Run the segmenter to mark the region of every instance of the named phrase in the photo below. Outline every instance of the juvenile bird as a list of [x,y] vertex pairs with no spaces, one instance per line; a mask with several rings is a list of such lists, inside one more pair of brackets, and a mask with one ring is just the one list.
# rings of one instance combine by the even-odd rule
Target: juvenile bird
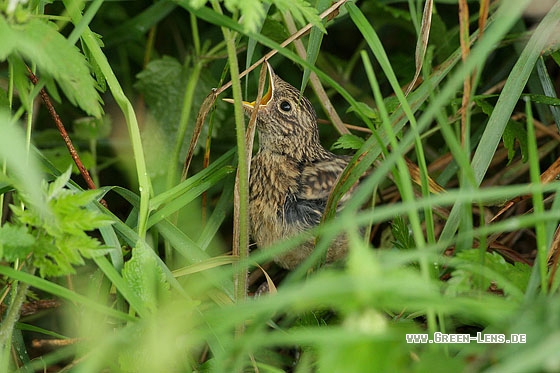
[[[249,189],[249,214],[251,234],[258,247],[265,249],[275,242],[293,236],[317,225],[321,220],[329,195],[337,180],[349,161],[351,157],[336,155],[322,147],[320,142],[316,114],[309,100],[300,95],[300,91],[277,76],[267,62],[269,81],[268,91],[258,105],[256,123],[259,141],[259,150],[251,161]],[[313,238],[298,247],[275,258],[276,263],[286,269],[293,269],[311,254],[314,248]],[[348,249],[345,237],[341,235],[330,244],[326,259],[328,263],[345,256]],[[247,114],[251,114],[257,103],[244,101],[243,106]],[[228,102],[233,103],[232,99],[223,99]]]

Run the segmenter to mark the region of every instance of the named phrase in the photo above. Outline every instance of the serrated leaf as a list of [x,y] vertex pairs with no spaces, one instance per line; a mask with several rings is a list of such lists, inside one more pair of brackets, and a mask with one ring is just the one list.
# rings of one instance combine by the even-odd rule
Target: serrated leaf
[[69,180],[71,175],[71,169],[70,167],[52,182],[48,184],[47,195],[47,200],[50,200],[56,198],[61,194]]
[[348,112],[357,112],[358,110],[367,117],[378,121],[380,118],[379,112],[375,109],[371,108],[370,106],[363,102],[357,102],[357,110],[355,107],[351,106],[347,111]]
[[331,149],[351,149],[355,150],[360,148],[363,145],[364,141],[363,139],[355,135],[351,134],[345,134],[341,136],[340,136],[336,142],[331,146]]
[[[472,249],[459,252],[453,260],[455,268],[452,273],[451,279],[447,282],[448,286],[447,293],[452,294],[468,293],[480,285],[482,289],[487,289],[495,281],[497,286],[503,290],[506,295],[515,294],[522,294],[526,289],[531,273],[531,267],[522,263],[509,264],[501,255],[495,252],[484,252],[482,257],[479,249]],[[472,266],[483,267],[487,269],[485,276],[477,271],[476,273],[471,270]],[[499,275],[505,281],[499,281],[494,278],[493,274]]]
[[247,33],[251,33],[256,32],[261,25],[266,15],[266,11],[263,4],[260,0],[225,0],[224,4],[227,9],[232,12],[239,10],[242,16],[240,19],[240,21]]
[[326,34],[326,30],[323,24],[321,19],[318,14],[317,9],[311,6],[307,1],[303,0],[272,0],[271,2],[281,11],[290,12],[296,21],[300,22],[300,25],[305,25],[306,23],[310,23]]
[[515,155],[515,140],[517,139],[522,156],[522,161],[526,162],[528,158],[528,145],[527,132],[525,126],[521,123],[513,120],[509,120],[505,128],[502,136],[503,138],[504,147],[508,150],[508,166],[513,159]]
[[31,206],[25,208],[11,206],[14,214],[21,224],[26,224],[31,235],[36,238],[32,246],[32,263],[38,269],[41,276],[57,276],[75,273],[73,266],[84,264],[84,257],[89,258],[102,252],[100,242],[93,237],[89,236],[86,232],[112,224],[112,219],[91,206],[103,191],[98,190],[78,191],[68,190],[65,186],[69,179],[71,168],[51,183],[42,187],[42,193],[48,201],[48,217],[38,212]]
[[31,252],[33,244],[35,243],[35,238],[30,234],[25,226],[21,226],[13,225],[9,223],[6,223],[0,227],[0,258],[9,262],[11,262],[17,259],[23,259]]
[[[87,46],[87,44],[82,42],[81,45],[88,62],[98,85],[98,89],[102,92],[106,92],[107,85],[105,77],[102,71],[95,58],[91,54],[91,52]],[[91,34],[96,41],[99,46],[103,48],[104,44],[100,35],[92,32]]]
[[54,276],[61,276],[76,273],[68,257],[62,254],[50,236],[42,235],[37,241],[33,248],[33,252],[32,261],[34,266],[38,268],[41,277]]
[[36,64],[42,73],[52,76],[57,82],[72,104],[77,105],[90,115],[100,117],[102,113],[100,96],[96,89],[96,83],[90,73],[85,57],[58,32],[42,20],[34,18],[27,23],[16,25],[9,25],[4,17],[0,17],[0,37],[2,41],[0,45],[0,60],[5,60],[12,54],[20,55]]
[[123,278],[143,302],[146,307],[151,311],[155,311],[159,302],[167,293],[170,288],[169,283],[165,280],[165,276],[162,270],[157,264],[156,260],[146,251],[150,249],[140,245],[132,250],[132,257],[129,261],[125,263],[122,273]]

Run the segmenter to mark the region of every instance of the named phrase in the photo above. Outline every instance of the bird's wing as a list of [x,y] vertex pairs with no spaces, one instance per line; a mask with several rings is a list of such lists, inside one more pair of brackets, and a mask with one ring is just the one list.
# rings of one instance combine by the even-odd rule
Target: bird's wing
[[316,225],[320,222],[321,218],[326,206],[327,200],[339,176],[346,166],[350,158],[348,157],[335,157],[324,160],[321,160],[311,163],[303,165],[297,191],[293,193],[288,194],[284,206],[284,221],[289,224],[293,224],[298,226],[303,229]]
[[305,166],[302,171],[300,181],[300,186],[298,196],[301,198],[310,200],[319,199],[327,199],[336,183],[338,178],[348,163],[349,157],[338,157],[314,162]]

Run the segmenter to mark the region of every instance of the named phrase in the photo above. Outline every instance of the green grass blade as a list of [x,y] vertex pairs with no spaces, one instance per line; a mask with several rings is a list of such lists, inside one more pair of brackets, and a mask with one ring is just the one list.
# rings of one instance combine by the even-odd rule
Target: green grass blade
[[0,274],[21,282],[25,283],[33,287],[78,304],[83,304],[89,308],[123,321],[132,321],[136,319],[129,315],[105,306],[96,302],[96,301],[68,289],[64,287],[46,280],[21,271],[17,271],[9,267],[4,266],[0,266]]
[[[96,37],[91,31],[89,27],[85,27],[81,37],[101,70],[106,80],[115,100],[123,112],[127,125],[132,146],[136,168],[140,195],[140,202],[138,220],[138,231],[141,238],[145,237],[147,228],[146,226],[148,217],[149,201],[151,186],[147,171],[145,158],[141,140],[140,131],[134,109],[121,87],[105,55],[102,51]],[[82,16],[76,3],[69,0],[64,0],[63,2],[75,25],[81,24]]]
[[[560,15],[560,3],[557,3],[545,17],[535,31],[511,72],[502,91],[486,127],[472,160],[472,165],[475,175],[475,181],[480,184],[489,166],[502,135],[503,131],[520,96],[536,62],[547,43],[551,31],[555,26]],[[503,34],[515,20],[519,18],[524,4],[528,2],[524,0],[514,4],[502,4],[496,16],[496,26],[487,30],[486,37],[473,51],[472,57],[480,48],[488,54],[491,50],[487,40],[494,31],[498,34]],[[461,206],[457,205],[452,210],[440,238],[446,240],[450,239],[457,229],[462,214]]]

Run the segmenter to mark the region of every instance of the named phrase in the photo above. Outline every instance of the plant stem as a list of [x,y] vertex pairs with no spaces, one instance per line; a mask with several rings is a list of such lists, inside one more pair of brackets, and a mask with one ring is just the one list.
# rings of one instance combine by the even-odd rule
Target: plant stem
[[29,285],[26,283],[20,283],[14,287],[16,293],[13,297],[6,315],[0,324],[0,354],[2,355],[2,359],[0,359],[0,371],[8,372],[9,354],[9,348],[13,329],[20,316],[20,310],[26,296]]
[[[127,125],[132,147],[137,173],[139,188],[140,200],[137,229],[140,239],[145,238],[146,232],[146,225],[149,213],[149,200],[151,189],[150,181],[148,175],[141,139],[140,132],[136,116],[132,105],[124,93],[105,55],[102,51],[95,36],[91,31],[88,26],[84,26],[83,32],[80,36],[98,65],[104,76],[116,102],[123,112]],[[64,5],[72,19],[72,22],[76,25],[80,24],[82,17],[79,9],[74,1],[68,0],[63,0]]]
[[[248,194],[249,174],[246,148],[245,143],[246,135],[241,104],[242,100],[238,61],[235,43],[235,33],[226,28],[222,28],[226,45],[230,69],[233,98],[235,103],[234,108],[238,157],[238,170],[236,184],[236,188],[234,192],[234,234],[233,255],[239,256],[239,260],[236,265],[237,269],[234,276],[234,294],[237,302],[245,300],[247,292],[247,264],[249,237],[248,208]],[[217,1],[212,1],[214,10],[221,13],[221,10]],[[243,330],[241,328],[238,333]]]

